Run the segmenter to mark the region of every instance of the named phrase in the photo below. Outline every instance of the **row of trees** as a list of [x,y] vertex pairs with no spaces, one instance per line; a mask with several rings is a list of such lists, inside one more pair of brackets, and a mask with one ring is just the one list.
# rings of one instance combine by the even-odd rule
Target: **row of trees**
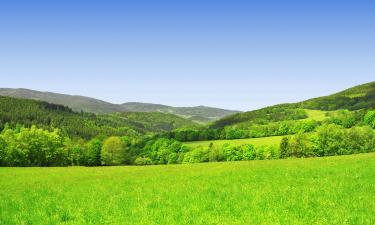
[[272,146],[255,146],[247,144],[240,145],[226,144],[218,148],[212,145],[205,147],[199,146],[186,153],[182,162],[187,163],[209,162],[216,161],[234,161],[255,160],[278,159],[294,157],[316,157],[353,154],[371,152],[375,151],[375,135],[374,130],[369,127],[354,127],[350,129],[346,129],[341,126],[333,124],[328,124],[319,127],[316,133],[301,133],[291,136],[287,136],[282,139],[279,148]]
[[112,165],[118,165],[131,163],[126,154],[127,146],[126,138],[114,137],[107,138],[104,142],[95,138],[87,142],[83,140],[72,140],[57,129],[50,131],[33,126],[30,128],[19,127],[14,129],[7,127],[0,133],[0,166],[61,166],[78,165],[89,166]]
[[214,140],[221,140],[225,139],[227,140],[248,138],[252,138],[272,136],[278,136],[282,135],[295,134],[301,132],[311,132],[315,130],[321,123],[313,120],[300,120],[294,121],[292,120],[290,121],[275,122],[264,125],[253,125],[249,127],[244,128],[232,127],[230,126],[223,129],[193,129],[189,128],[177,129],[171,132],[166,135],[168,138],[172,138],[182,142],[191,141]]
[[[134,138],[113,136],[103,140],[95,138],[89,141],[79,140],[71,140],[57,129],[50,131],[35,127],[27,128],[19,127],[15,129],[7,128],[0,133],[0,166],[62,166],[77,165],[84,166],[140,165],[169,164],[221,161],[232,161],[273,159],[293,157],[316,157],[359,153],[375,151],[375,137],[374,130],[370,127],[355,127],[347,129],[335,124],[327,124],[319,127],[315,133],[305,133],[301,132],[292,136],[287,136],[282,139],[279,148],[272,146],[234,145],[226,144],[219,147],[213,145],[190,148],[180,142],[173,139],[163,138],[142,137]],[[373,123],[373,114],[369,115],[369,121]]]
[[356,126],[361,126],[368,125],[375,128],[374,121],[375,115],[375,111],[368,111],[362,110],[356,111],[341,110],[333,112],[327,114],[327,118],[323,121],[307,120],[289,120],[277,122],[270,122],[266,124],[255,124],[241,123],[234,126],[228,126],[222,129],[190,129],[192,128],[177,129],[169,133],[166,137],[175,139],[182,142],[190,141],[213,140],[222,140],[224,139],[229,140],[234,139],[253,138],[273,136],[291,135],[293,134],[314,132],[320,126],[326,124],[334,124],[339,125],[345,128],[350,128]]
[[374,130],[369,127],[354,127],[350,129],[346,129],[341,126],[331,124],[320,127],[317,132],[312,134],[300,133],[291,137],[284,137],[280,144],[280,158],[295,157],[317,157],[339,155],[345,155],[375,151],[375,137]]

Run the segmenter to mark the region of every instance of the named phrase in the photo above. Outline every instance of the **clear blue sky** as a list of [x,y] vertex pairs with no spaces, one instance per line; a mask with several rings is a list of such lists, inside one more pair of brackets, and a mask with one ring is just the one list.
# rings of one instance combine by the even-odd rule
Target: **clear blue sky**
[[292,102],[327,94],[358,84],[375,80],[375,1],[353,0],[305,0],[261,0],[255,1],[225,0],[137,0],[129,1],[101,0],[65,0],[61,1],[19,0],[0,1],[0,87],[21,87],[39,90],[90,96],[116,103],[131,101],[150,102],[181,106],[206,105],[234,109],[247,110],[284,102]]

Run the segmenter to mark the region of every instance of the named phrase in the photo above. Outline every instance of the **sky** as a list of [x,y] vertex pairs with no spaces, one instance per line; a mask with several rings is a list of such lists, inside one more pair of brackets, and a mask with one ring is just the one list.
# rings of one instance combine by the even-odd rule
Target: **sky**
[[93,97],[114,103],[133,102],[148,102],[179,106],[193,106],[202,105],[241,110],[251,110],[274,104],[297,101],[329,94],[363,83],[375,80],[375,1],[355,0],[282,0],[172,0],[67,0],[61,1],[43,0],[0,0],[0,87],[24,88]]

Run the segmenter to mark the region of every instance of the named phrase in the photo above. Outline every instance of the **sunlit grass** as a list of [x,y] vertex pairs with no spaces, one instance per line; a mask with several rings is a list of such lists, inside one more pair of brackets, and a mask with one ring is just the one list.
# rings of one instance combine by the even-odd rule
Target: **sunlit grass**
[[77,167],[67,168],[0,168],[0,224],[148,224],[326,224],[375,224],[375,154],[355,155],[323,158],[214,163],[186,165],[137,167],[112,167],[90,168]]
[[[327,112],[328,111],[316,110],[304,109],[306,112],[308,116],[308,118],[304,120],[311,120],[322,121],[328,118],[326,114]],[[331,113],[333,112],[332,110]]]

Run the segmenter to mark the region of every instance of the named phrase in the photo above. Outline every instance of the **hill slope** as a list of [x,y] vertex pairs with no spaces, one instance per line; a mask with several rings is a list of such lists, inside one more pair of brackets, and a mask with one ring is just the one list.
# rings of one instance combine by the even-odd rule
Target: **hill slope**
[[375,108],[375,82],[371,82],[365,84],[359,85],[331,95],[312,99],[297,103],[275,105],[257,110],[231,115],[218,120],[209,126],[212,128],[222,128],[226,126],[230,126],[241,123],[249,122],[253,122],[257,124],[264,124],[270,122],[274,122],[286,120],[291,120],[304,119],[308,117],[307,112],[303,109],[320,110],[324,110],[331,111],[341,109],[355,110],[364,109],[371,109]]
[[125,110],[120,106],[96,99],[82,96],[78,96],[61,94],[49,92],[42,92],[26,89],[16,89],[2,88],[0,91],[0,95],[5,96],[27,99],[31,99],[35,100],[44,101],[49,103],[62,105],[67,106],[75,111],[79,112],[82,110],[86,112],[101,113],[105,113],[120,112]]
[[137,103],[133,102],[121,104],[114,104],[93,98],[81,96],[69,95],[47,92],[42,92],[26,89],[18,89],[2,88],[0,91],[0,96],[5,96],[28,99],[38,100],[70,107],[77,112],[83,111],[101,114],[120,112],[159,112],[170,113],[201,122],[211,121],[217,119],[240,112],[238,111],[234,111],[216,108],[202,106],[192,107],[175,107],[157,104],[143,103]]
[[0,96],[0,129],[7,123],[13,126],[20,125],[28,127],[32,125],[48,129],[51,128],[59,128],[65,132],[70,136],[88,139],[99,135],[103,136],[118,135],[133,135],[139,133],[157,132],[168,131],[176,128],[187,127],[195,127],[197,124],[189,120],[171,114],[159,113],[144,113],[126,112],[114,114],[97,115],[92,113],[78,113],[65,106],[34,100]]
[[231,115],[240,111],[235,111],[222,109],[211,107],[202,106],[190,107],[175,107],[157,104],[144,103],[132,102],[122,104],[122,105],[126,111],[141,112],[153,112],[155,111],[169,113],[179,115],[184,117],[189,118],[195,119],[199,121],[203,121],[219,119],[225,116]]
[[328,96],[320,97],[308,100],[296,104],[300,107],[309,109],[326,110],[333,110],[344,109],[355,110],[362,109],[375,108],[375,82],[372,82],[360,85],[345,90]]

